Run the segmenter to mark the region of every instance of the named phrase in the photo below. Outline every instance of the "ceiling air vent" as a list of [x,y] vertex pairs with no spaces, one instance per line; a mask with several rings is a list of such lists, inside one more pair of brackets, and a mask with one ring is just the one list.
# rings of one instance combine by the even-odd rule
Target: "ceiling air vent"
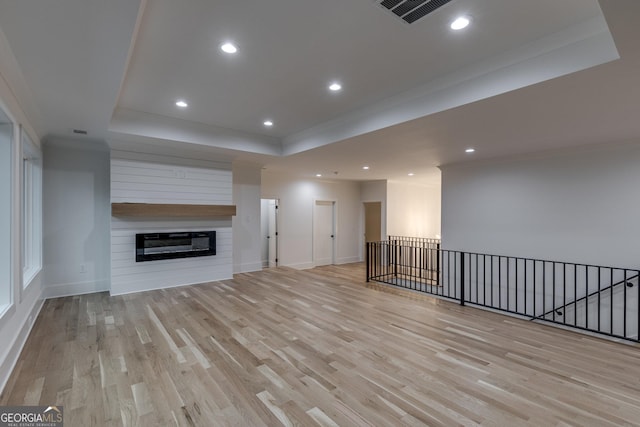
[[390,11],[403,20],[408,23],[411,24],[450,2],[452,0],[377,0],[379,5]]

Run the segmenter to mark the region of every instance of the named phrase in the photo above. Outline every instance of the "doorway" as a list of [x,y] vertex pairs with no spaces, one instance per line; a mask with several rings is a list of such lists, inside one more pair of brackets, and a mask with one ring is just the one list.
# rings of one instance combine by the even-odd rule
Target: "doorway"
[[262,242],[261,251],[262,267],[267,268],[276,267],[278,264],[278,231],[277,227],[278,205],[278,199],[261,199],[261,230]]
[[382,237],[381,234],[382,227],[381,226],[381,202],[364,202],[365,230],[364,236],[365,246],[367,242],[373,242],[380,241]]
[[335,218],[335,211],[336,201],[315,201],[313,221],[313,258],[315,266],[329,265],[335,263],[335,247],[336,237]]

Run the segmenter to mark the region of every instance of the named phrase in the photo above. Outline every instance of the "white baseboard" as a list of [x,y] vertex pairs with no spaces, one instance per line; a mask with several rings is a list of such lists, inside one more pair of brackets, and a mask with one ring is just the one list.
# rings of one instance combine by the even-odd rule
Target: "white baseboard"
[[299,270],[303,270],[308,269],[316,267],[315,266],[313,262],[304,262],[306,263],[288,264],[279,264],[282,266],[288,267]]
[[364,260],[359,256],[353,256],[351,257],[347,257],[341,258],[336,261],[336,264],[347,264],[361,262]]
[[[304,262],[306,263],[288,264],[281,264],[281,265],[299,270],[303,270],[312,268],[316,267],[315,262]],[[360,262],[363,260],[358,256],[353,256],[351,257],[346,257],[337,259],[335,263],[336,265]]]
[[103,279],[105,280],[80,282],[63,284],[43,285],[42,288],[42,298],[47,299],[85,294],[109,291],[110,289],[110,284],[108,279]]
[[14,369],[20,355],[33,327],[35,320],[39,314],[44,303],[44,299],[37,299],[29,314],[25,319],[14,339],[8,347],[7,345],[8,350],[4,355],[2,360],[0,363],[0,391],[3,391]]
[[115,292],[111,291],[110,294],[112,296],[117,296],[149,291],[155,290],[175,288],[187,286],[200,285],[212,282],[215,282],[225,280],[232,280],[233,277],[222,277],[213,279],[186,283],[167,284],[162,284],[157,286],[145,284],[142,285],[142,287],[133,287],[129,288],[122,292]]
[[253,272],[262,270],[263,266],[263,262],[255,262],[253,263],[249,263],[237,265],[234,265],[233,270],[233,274],[244,273]]

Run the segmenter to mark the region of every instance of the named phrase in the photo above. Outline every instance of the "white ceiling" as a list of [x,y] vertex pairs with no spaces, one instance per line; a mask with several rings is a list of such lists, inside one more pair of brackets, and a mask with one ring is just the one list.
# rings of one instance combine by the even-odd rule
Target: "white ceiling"
[[[422,20],[408,26],[370,0],[187,1],[154,0],[147,3],[132,58],[118,105],[122,108],[146,112],[255,133],[284,137],[294,134],[356,109],[427,83],[440,76],[600,15],[596,0],[507,0],[455,0]],[[475,24],[464,33],[454,33],[446,27],[460,12],[474,16]],[[240,51],[232,56],[221,53],[218,48],[226,40],[234,40]],[[344,90],[341,94],[330,93],[325,89],[334,78],[343,82]],[[191,108],[180,110],[173,104],[178,97],[188,99]],[[261,123],[267,118],[273,119],[277,125],[267,131]]]
[[[274,0],[270,1],[172,0],[55,0],[0,0],[0,27],[11,48],[28,88],[22,96],[30,101],[40,136],[66,136],[75,128],[88,130],[88,138],[108,140],[113,147],[152,150],[189,150],[228,159],[258,162],[270,170],[310,176],[320,173],[342,179],[406,179],[411,170],[422,183],[436,176],[435,165],[638,137],[640,129],[633,114],[640,105],[637,80],[639,31],[629,17],[640,16],[639,2],[632,0],[469,0],[455,0],[412,25],[405,24],[369,0]],[[452,32],[447,26],[458,13],[472,16],[472,26],[461,32]],[[219,44],[232,39],[240,50],[234,57],[220,53]],[[343,82],[344,91],[330,94],[325,87],[333,79]],[[189,108],[180,111],[174,104],[179,97],[188,100]],[[276,123],[270,130],[261,125],[267,117]],[[469,145],[478,149],[471,157],[463,152]]]
[[[43,137],[49,135],[70,135],[72,129],[86,129],[95,139],[105,137],[117,99],[140,6],[139,2],[128,0],[93,1],[71,0],[39,1],[35,0],[0,0],[0,28],[8,40],[21,72],[28,86],[26,93],[20,94],[25,101],[33,103],[33,107],[23,106],[30,114],[31,120]],[[11,81],[13,89],[21,88],[19,82]]]

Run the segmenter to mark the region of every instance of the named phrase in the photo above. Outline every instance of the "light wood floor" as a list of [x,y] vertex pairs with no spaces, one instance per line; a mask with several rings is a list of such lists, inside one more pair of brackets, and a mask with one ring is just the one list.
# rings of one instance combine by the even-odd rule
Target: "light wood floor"
[[607,341],[422,296],[386,290],[379,286],[366,286],[362,264],[297,271],[281,268],[236,276],[235,280],[115,297],[102,293],[47,301],[0,401],[0,405],[16,404],[64,405],[66,426],[174,425],[305,426],[487,425],[504,426],[533,425],[537,426],[568,425],[592,426],[640,425],[640,347]]

